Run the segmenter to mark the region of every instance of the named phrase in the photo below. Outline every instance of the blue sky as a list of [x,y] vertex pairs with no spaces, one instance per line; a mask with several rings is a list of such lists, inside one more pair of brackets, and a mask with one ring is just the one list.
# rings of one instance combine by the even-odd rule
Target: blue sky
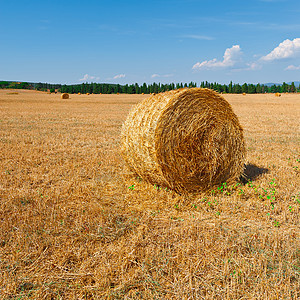
[[258,83],[300,81],[300,4],[298,0],[219,0],[215,1],[189,0],[114,1],[88,0],[51,0],[6,1],[0,0],[0,80],[5,80],[70,84],[86,82],[106,82],[123,84],[161,82],[161,83],[194,81],[198,84],[202,81],[225,83],[232,81],[236,83]]

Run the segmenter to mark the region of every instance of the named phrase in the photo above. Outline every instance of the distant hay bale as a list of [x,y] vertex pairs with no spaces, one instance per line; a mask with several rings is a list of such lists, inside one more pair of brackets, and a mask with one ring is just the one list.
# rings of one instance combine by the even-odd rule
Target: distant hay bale
[[86,95],[90,95],[90,93],[86,93]]
[[244,167],[245,147],[242,127],[228,102],[213,90],[198,88],[190,88],[170,91],[151,96],[145,99],[132,109],[123,125],[121,135],[121,152],[130,170],[146,181],[181,192],[205,191],[224,182],[230,182],[240,176]]
[[141,94],[144,95],[144,93]]
[[276,98],[277,97],[281,97],[281,94],[279,93],[275,93]]
[[78,93],[78,95],[81,95],[81,93]]
[[246,95],[245,91],[243,94],[244,95]]
[[68,93],[65,93],[61,94],[61,99],[69,99],[69,94]]

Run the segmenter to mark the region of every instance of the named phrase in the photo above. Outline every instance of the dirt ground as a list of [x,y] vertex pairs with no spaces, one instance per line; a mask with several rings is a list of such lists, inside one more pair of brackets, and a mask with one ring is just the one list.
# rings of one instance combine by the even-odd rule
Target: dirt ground
[[0,90],[0,299],[300,299],[300,94],[284,94],[280,97],[270,94],[244,95],[223,95],[238,116],[243,127],[247,147],[246,178],[230,186],[224,184],[209,193],[184,196],[158,188],[128,174],[119,151],[121,126],[133,105],[144,99],[148,95],[70,95],[70,99],[62,100],[59,94],[22,90]]

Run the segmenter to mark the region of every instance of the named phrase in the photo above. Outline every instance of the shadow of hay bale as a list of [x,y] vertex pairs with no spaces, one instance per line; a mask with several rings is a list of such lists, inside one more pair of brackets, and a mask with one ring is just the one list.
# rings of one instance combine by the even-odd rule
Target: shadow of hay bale
[[240,181],[244,184],[245,184],[250,181],[254,181],[255,180],[263,174],[268,173],[269,171],[269,169],[263,167],[259,167],[253,164],[248,164],[246,165],[245,165],[243,174],[240,178]]

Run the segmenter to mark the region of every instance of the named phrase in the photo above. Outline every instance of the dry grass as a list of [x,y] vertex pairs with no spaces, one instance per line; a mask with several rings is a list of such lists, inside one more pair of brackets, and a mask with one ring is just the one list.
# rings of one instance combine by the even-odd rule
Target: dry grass
[[233,186],[223,186],[211,193],[182,197],[171,191],[162,190],[123,173],[123,163],[119,151],[121,126],[133,104],[143,100],[148,95],[90,95],[86,97],[72,95],[72,101],[62,100],[58,95],[19,90],[19,95],[7,95],[5,90],[0,90],[0,197],[1,201],[0,220],[0,299],[300,299],[300,273],[299,225],[300,221],[299,158],[299,133],[300,95],[282,95],[280,103],[271,95],[225,95],[243,126],[247,148],[247,160],[246,172],[251,183],[246,184],[245,180]]

